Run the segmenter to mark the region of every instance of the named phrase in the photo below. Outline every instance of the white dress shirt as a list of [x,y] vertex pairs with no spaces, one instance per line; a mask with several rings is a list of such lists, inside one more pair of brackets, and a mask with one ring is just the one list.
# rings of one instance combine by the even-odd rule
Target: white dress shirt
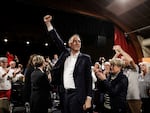
[[75,85],[73,75],[74,70],[78,55],[79,55],[79,52],[74,55],[72,54],[66,58],[64,65],[64,69],[63,78],[64,88],[67,89],[71,89],[69,88],[75,89]]

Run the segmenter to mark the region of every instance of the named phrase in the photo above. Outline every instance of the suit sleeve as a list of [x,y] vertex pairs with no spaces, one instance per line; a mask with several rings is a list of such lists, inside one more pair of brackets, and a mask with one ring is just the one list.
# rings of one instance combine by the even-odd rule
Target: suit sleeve
[[66,49],[65,45],[64,47],[64,42],[63,41],[60,37],[58,33],[57,33],[55,29],[51,29],[53,30],[49,31],[49,34],[52,40],[56,45],[60,51],[62,51]]
[[93,97],[92,96],[92,77],[91,66],[92,64],[91,59],[92,58],[88,57],[87,61],[88,59],[87,64],[86,79],[86,83],[87,85],[86,84],[87,88],[87,96]]

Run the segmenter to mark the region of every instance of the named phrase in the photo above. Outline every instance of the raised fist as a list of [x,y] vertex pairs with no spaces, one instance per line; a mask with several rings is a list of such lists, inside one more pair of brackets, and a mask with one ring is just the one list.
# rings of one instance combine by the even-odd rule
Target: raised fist
[[45,23],[50,22],[52,20],[52,16],[50,15],[46,15],[46,17],[45,15],[43,19]]

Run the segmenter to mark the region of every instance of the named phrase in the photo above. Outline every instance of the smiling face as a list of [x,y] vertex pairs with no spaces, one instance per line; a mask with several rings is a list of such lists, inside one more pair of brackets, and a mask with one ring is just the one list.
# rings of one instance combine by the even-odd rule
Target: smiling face
[[72,52],[77,53],[79,50],[80,52],[81,45],[81,41],[79,35],[75,34],[76,35],[73,35],[70,39],[68,43],[69,43],[69,47],[70,47]]

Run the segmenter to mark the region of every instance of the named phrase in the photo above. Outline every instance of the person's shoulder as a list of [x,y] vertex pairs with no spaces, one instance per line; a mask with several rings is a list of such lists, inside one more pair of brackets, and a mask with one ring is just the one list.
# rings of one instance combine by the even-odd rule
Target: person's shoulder
[[90,58],[90,55],[85,53],[80,53],[81,56]]

